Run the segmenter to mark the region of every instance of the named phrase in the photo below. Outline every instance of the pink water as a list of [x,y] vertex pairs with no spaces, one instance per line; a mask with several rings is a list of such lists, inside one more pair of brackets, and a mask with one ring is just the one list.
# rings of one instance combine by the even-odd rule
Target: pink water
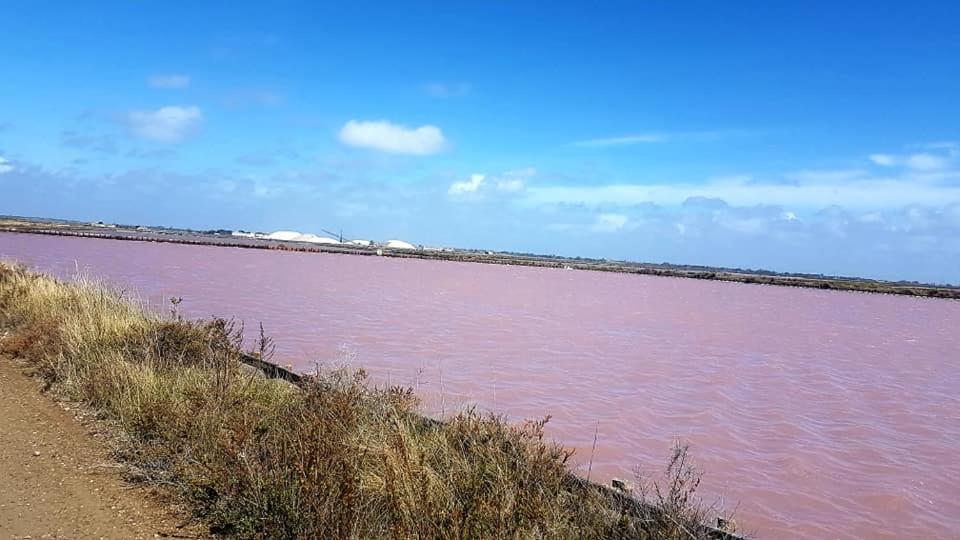
[[517,420],[551,414],[550,435],[578,450],[576,459],[585,475],[596,430],[592,478],[630,477],[636,467],[652,472],[661,470],[673,441],[690,442],[697,464],[705,471],[704,494],[729,509],[737,506],[738,524],[764,538],[958,538],[960,528],[960,302],[951,301],[590,272],[324,254],[309,254],[0,233],[0,254],[68,278],[79,269],[137,291],[157,306],[170,296],[183,296],[182,309],[190,316],[234,315],[252,328],[261,320],[278,345],[278,358],[307,370],[317,361],[366,367],[379,381],[415,385],[426,398],[428,411],[439,416],[467,403],[502,412]]

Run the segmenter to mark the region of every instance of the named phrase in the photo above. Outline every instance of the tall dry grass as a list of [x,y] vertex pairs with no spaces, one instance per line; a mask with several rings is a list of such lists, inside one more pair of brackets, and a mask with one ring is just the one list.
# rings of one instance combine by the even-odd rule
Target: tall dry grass
[[[703,516],[687,492],[696,480],[674,473],[664,488],[651,491],[656,508],[635,504],[625,497],[576,480],[566,469],[571,452],[544,440],[543,421],[512,425],[500,418],[467,409],[441,425],[417,414],[417,398],[405,387],[380,388],[369,384],[364,372],[331,371],[308,377],[298,387],[242,368],[241,331],[223,318],[197,322],[154,314],[116,289],[86,279],[67,284],[10,264],[0,265],[0,353],[25,358],[57,395],[87,404],[117,429],[120,456],[142,480],[167,486],[189,501],[214,532],[230,536],[289,538],[702,538],[709,534],[698,525]],[[270,349],[266,340],[260,343],[261,355]]]

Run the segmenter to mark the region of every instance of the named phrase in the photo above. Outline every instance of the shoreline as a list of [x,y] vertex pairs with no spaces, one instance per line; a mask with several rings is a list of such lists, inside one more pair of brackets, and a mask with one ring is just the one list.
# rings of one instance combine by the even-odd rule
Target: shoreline
[[297,537],[374,535],[413,536],[528,536],[551,530],[563,537],[686,538],[740,540],[727,518],[710,527],[716,509],[691,501],[700,479],[686,461],[686,447],[676,446],[667,472],[664,496],[643,482],[636,493],[625,482],[606,487],[578,477],[567,468],[568,450],[543,440],[544,419],[513,426],[500,417],[466,410],[440,422],[420,414],[412,388],[369,386],[365,370],[298,374],[271,362],[272,342],[262,335],[253,352],[242,349],[239,330],[225,319],[191,320],[149,312],[106,285],[93,281],[67,282],[0,263],[0,354],[24,361],[54,397],[89,408],[90,413],[107,422],[120,445],[116,454],[121,463],[141,470],[146,484],[167,487],[215,532],[244,537],[275,536]]
[[210,232],[137,226],[98,226],[77,222],[0,216],[0,232],[161,243],[171,243],[189,245],[367,256],[379,256],[428,260],[579,270],[693,279],[878,294],[888,294],[960,300],[960,286],[949,286],[843,277],[744,271],[725,268],[644,263],[518,254],[501,252],[456,249],[434,250],[418,249],[412,250],[372,247],[312,244],[297,242],[233,236]]
[[[584,489],[596,491],[611,499],[616,500],[618,504],[626,508],[634,515],[643,515],[657,510],[631,496],[630,491],[624,491],[624,486],[631,484],[617,478],[612,479],[610,486],[586,479],[569,470],[565,482],[577,489]],[[260,376],[270,379],[281,380],[294,386],[299,387],[309,380],[310,375],[297,372],[270,361],[263,360],[253,355],[244,353],[240,356],[239,360]],[[746,540],[742,535],[718,527],[724,522],[723,518],[719,518],[717,527],[707,524],[701,524],[702,532],[708,538],[714,540]],[[440,428],[445,422],[420,413],[419,421],[427,425]]]

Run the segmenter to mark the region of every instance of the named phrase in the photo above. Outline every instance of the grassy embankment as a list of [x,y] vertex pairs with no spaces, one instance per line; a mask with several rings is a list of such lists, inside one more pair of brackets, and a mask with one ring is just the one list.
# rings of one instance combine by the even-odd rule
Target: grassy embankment
[[[698,525],[705,516],[692,497],[698,481],[679,449],[661,486],[642,490],[654,505],[625,504],[624,498],[574,480],[565,467],[571,452],[543,439],[543,421],[511,426],[501,418],[467,410],[442,423],[428,421],[417,413],[417,398],[405,387],[381,388],[368,384],[363,372],[330,371],[305,378],[299,387],[243,369],[240,333],[225,320],[190,321],[151,313],[118,291],[94,282],[65,283],[0,262],[0,353],[25,358],[57,396],[86,404],[111,426],[117,437],[118,456],[141,481],[165,486],[189,503],[214,532],[245,537],[358,538],[382,537],[419,538],[700,538],[708,533]],[[259,354],[265,355],[270,343],[261,343]]]

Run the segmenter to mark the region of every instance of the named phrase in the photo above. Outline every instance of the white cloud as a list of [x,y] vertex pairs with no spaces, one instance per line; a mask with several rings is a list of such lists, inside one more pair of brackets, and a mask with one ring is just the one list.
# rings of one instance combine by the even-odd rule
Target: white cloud
[[870,160],[876,164],[882,166],[894,166],[898,160],[894,156],[887,154],[871,154],[869,157]]
[[0,174],[8,173],[14,170],[13,164],[9,160],[2,156],[0,156]]
[[909,168],[917,170],[939,170],[947,167],[949,160],[944,157],[926,153],[920,153],[907,156],[904,164]]
[[195,106],[168,106],[152,111],[134,111],[129,113],[127,117],[127,123],[132,132],[140,137],[161,142],[173,143],[181,141],[194,131],[202,120],[201,110]]
[[616,232],[625,228],[629,222],[629,218],[623,214],[606,213],[597,215],[591,229],[595,232],[602,232],[609,233]]
[[484,183],[485,179],[485,175],[481,174],[472,174],[469,180],[459,181],[452,183],[449,187],[448,194],[452,196],[462,196],[476,193]]
[[191,80],[189,76],[181,74],[158,74],[148,77],[148,85],[155,88],[176,89],[182,89],[190,86]]
[[448,189],[448,195],[461,199],[480,200],[484,195],[492,190],[505,194],[513,194],[521,192],[526,188],[526,181],[536,175],[536,169],[531,167],[507,171],[497,176],[476,173],[466,180],[453,182]]
[[777,205],[788,207],[820,207],[836,205],[852,208],[866,208],[879,209],[900,207],[906,204],[937,205],[960,200],[960,171],[932,174],[912,173],[897,177],[869,177],[847,178],[838,176],[831,182],[822,178],[818,181],[776,182],[709,181],[701,184],[683,183],[613,184],[594,186],[531,186],[525,190],[522,201],[531,205],[577,204],[589,207],[625,207],[648,203],[664,206],[676,206],[691,198],[716,198],[736,206]]
[[[943,142],[922,145],[923,148],[941,151],[937,153],[923,152],[903,155],[883,154],[870,154],[869,159],[876,165],[887,167],[903,167],[917,171],[934,171],[948,169],[953,158],[957,156],[957,148],[954,143]],[[945,150],[946,155],[942,154]]]
[[[685,207],[674,209],[655,207],[641,210],[635,207],[625,209],[621,212],[604,212],[591,215],[592,221],[578,226],[571,226],[571,230],[583,230],[596,233],[613,233],[635,231],[642,228],[645,235],[693,239],[714,234],[721,230],[751,237],[767,236],[780,238],[805,233],[814,225],[798,217],[795,213],[776,206],[733,207],[724,203],[711,212],[701,212]],[[846,218],[842,215],[833,217]]]
[[462,96],[470,92],[472,87],[469,83],[463,82],[444,83],[442,82],[434,82],[424,85],[424,91],[430,96],[438,98],[448,98]]
[[447,142],[441,130],[437,126],[429,125],[413,128],[395,124],[385,120],[377,121],[363,121],[351,120],[342,127],[339,133],[339,138],[342,143],[350,146],[375,149],[381,151],[390,153],[416,155],[427,155],[439,153],[446,148]]
[[496,178],[496,187],[498,191],[510,193],[515,193],[523,190],[527,180],[535,176],[537,172],[535,168],[531,167],[504,172],[500,177]]

